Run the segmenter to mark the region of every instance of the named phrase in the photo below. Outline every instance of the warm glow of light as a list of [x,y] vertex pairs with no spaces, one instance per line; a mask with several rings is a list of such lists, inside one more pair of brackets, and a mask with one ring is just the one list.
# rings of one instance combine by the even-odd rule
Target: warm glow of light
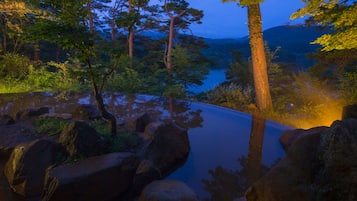
[[329,127],[333,122],[337,120],[341,120],[342,114],[342,112],[344,104],[335,102],[336,103],[329,103],[321,106],[321,108],[317,111],[310,111],[316,113],[316,118],[301,118],[291,123],[297,128],[308,129],[310,128],[322,126],[327,126]]

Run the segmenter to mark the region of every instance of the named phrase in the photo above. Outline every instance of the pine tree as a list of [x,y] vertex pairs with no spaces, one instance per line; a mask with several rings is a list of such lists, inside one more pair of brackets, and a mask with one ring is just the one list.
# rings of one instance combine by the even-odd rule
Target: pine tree
[[252,56],[253,76],[255,90],[256,96],[256,102],[257,106],[260,111],[267,111],[272,109],[272,103],[268,79],[267,66],[262,29],[262,20],[260,8],[260,3],[264,0],[223,0],[223,2],[233,1],[234,2],[239,2],[239,5],[247,7],[248,13],[248,17],[249,37]]

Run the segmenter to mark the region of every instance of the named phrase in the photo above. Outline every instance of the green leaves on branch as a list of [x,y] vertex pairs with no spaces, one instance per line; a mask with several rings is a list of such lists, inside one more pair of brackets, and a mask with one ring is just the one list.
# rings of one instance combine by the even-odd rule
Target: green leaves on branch
[[89,32],[88,32],[86,27],[82,26],[72,26],[69,24],[60,24],[56,22],[52,21],[45,20],[41,20],[36,26],[33,26],[28,29],[28,33],[27,38],[31,40],[47,40],[54,43],[58,44],[65,49],[70,50],[77,48],[91,46],[93,45],[93,41],[90,38]]
[[335,34],[326,34],[315,40],[312,44],[319,44],[323,46],[322,50],[325,51],[339,50],[350,49],[356,49],[357,47],[357,27],[355,27],[345,31],[339,32]]
[[313,42],[313,44],[319,44],[323,46],[323,51],[339,50],[348,49],[357,49],[357,1],[351,4],[346,1],[330,0],[305,0],[305,7],[300,9],[290,17],[293,19],[300,17],[304,17],[309,15],[313,21],[320,25],[331,27],[335,30],[335,33],[330,34],[326,34],[322,36]]
[[319,16],[323,14],[325,12],[322,12],[333,8],[338,2],[338,0],[302,0],[305,4],[305,6],[293,14],[292,14],[290,18],[293,19],[295,19],[300,17],[304,17],[308,15],[313,16]]

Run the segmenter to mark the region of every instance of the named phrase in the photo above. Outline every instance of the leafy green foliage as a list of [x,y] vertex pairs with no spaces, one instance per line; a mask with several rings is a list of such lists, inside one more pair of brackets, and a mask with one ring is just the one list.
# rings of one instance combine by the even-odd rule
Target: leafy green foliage
[[344,73],[345,72],[355,72],[357,65],[357,49],[347,49],[343,50],[335,50],[327,52],[325,51],[319,51],[313,54],[307,55],[315,61],[313,66],[309,69],[310,73],[316,77],[318,77],[323,80],[327,79],[332,83],[336,82]]
[[225,72],[226,78],[228,82],[232,82],[240,85],[245,88],[245,87],[249,87],[253,86],[253,77],[252,68],[249,62],[245,61],[240,52],[241,51],[236,50],[231,52],[232,53],[234,60],[229,66],[228,70]]
[[208,70],[205,65],[204,61],[202,62],[196,62],[200,59],[197,57],[201,56],[198,53],[194,54],[195,53],[190,54],[187,49],[185,49],[181,46],[176,46],[173,50],[173,55],[172,62],[173,66],[172,75],[171,75],[174,80],[180,84],[186,89],[190,86],[195,85],[201,85],[203,84],[201,80],[203,80],[206,74],[207,75],[208,74]]
[[252,88],[244,88],[239,85],[232,83],[230,84],[224,84],[217,87],[207,93],[207,98],[209,102],[214,104],[219,105],[230,108],[239,110],[243,110],[253,103],[253,98],[252,96],[253,92]]
[[327,26],[332,26],[336,32],[331,34],[326,34],[315,40],[312,44],[321,44],[323,47],[323,51],[339,50],[348,49],[357,49],[357,28],[356,24],[357,14],[357,2],[350,3],[349,1],[343,1],[331,0],[327,1],[323,0],[310,0],[305,2],[305,7],[300,9],[290,17],[292,18],[303,17],[307,15],[310,15],[313,21],[319,24]]
[[[0,93],[17,93],[22,92],[45,91],[58,91],[62,90],[71,91],[87,90],[89,88],[89,84],[86,80],[85,74],[76,67],[78,64],[68,61],[61,63],[50,62],[46,65],[42,64],[36,68],[30,60],[26,57],[17,55],[7,54],[9,56],[5,59],[0,72],[2,72],[2,78],[0,81]],[[11,71],[6,70],[11,66]],[[5,61],[8,59],[13,59],[12,61]]]
[[38,133],[45,134],[49,136],[53,136],[59,134],[68,124],[69,123],[65,120],[57,118],[50,118],[44,117],[46,118],[38,118],[34,120],[34,124]]
[[18,54],[11,53],[7,53],[3,55],[0,55],[0,78],[8,77],[15,78],[19,78],[19,79],[23,78],[27,75],[28,75],[30,68],[34,65],[32,61],[28,58],[26,56],[22,56]]
[[126,67],[122,69],[121,73],[113,75],[108,81],[108,87],[110,90],[117,91],[132,93],[135,93],[140,92],[143,86],[143,81],[139,75],[138,76],[138,72],[130,68]]

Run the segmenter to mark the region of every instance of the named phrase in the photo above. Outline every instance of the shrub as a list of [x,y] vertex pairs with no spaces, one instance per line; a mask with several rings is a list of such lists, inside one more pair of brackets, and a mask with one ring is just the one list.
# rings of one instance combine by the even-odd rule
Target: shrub
[[0,55],[0,78],[8,77],[17,78],[22,78],[26,76],[28,74],[30,66],[34,65],[33,64],[28,57],[21,55],[20,55],[13,53],[7,53],[3,55]]
[[253,91],[251,88],[244,88],[236,84],[232,83],[231,84],[225,85],[221,85],[208,92],[207,95],[208,102],[218,105],[235,109],[241,109],[241,110],[251,104],[253,101],[252,95]]

